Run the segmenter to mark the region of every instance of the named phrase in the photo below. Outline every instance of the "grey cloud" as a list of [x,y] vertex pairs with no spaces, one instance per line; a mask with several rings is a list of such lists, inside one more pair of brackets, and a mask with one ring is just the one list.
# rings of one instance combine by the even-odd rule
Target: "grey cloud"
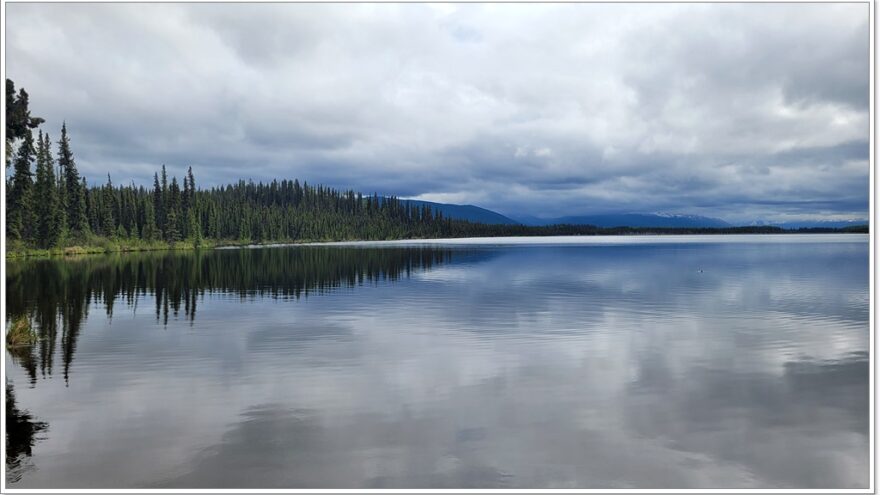
[[13,4],[8,7],[7,75],[31,93],[34,114],[47,118],[46,127],[56,139],[62,119],[68,121],[78,163],[88,179],[102,181],[107,171],[120,182],[148,183],[162,163],[178,174],[191,164],[204,187],[244,179],[298,178],[361,191],[476,204],[504,212],[549,216],[614,211],[661,211],[715,215],[734,221],[795,215],[865,217],[868,209],[868,8],[858,4],[667,4],[645,5],[567,4],[545,5],[456,4],[366,5],[264,4]]

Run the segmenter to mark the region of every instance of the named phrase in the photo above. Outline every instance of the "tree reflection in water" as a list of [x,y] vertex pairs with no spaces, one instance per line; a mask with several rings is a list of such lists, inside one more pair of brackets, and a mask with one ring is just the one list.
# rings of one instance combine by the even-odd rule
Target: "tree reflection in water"
[[6,416],[5,424],[6,430],[6,470],[7,482],[14,483],[21,479],[24,472],[33,468],[29,460],[35,442],[39,439],[37,435],[47,429],[47,423],[35,420],[29,412],[20,410],[16,406],[12,384],[7,380],[5,388],[6,394],[6,406],[5,410]]
[[[102,302],[108,317],[112,317],[114,308],[120,300],[129,307],[136,307],[140,296],[153,296],[157,321],[167,325],[170,314],[176,317],[181,313],[194,321],[199,298],[211,293],[235,294],[242,298],[263,297],[296,299],[312,294],[409,277],[414,271],[425,270],[451,259],[452,250],[428,247],[410,248],[383,248],[290,247],[283,248],[118,254],[61,259],[7,261],[6,291],[7,321],[23,316],[30,317],[39,338],[35,345],[8,349],[10,361],[26,370],[31,386],[35,386],[38,378],[52,376],[59,344],[63,378],[68,383],[79,334],[92,304]],[[47,429],[47,424],[33,419],[30,413],[16,409],[12,384],[7,381],[7,437],[6,441],[8,482],[15,483],[26,469],[37,434]]]

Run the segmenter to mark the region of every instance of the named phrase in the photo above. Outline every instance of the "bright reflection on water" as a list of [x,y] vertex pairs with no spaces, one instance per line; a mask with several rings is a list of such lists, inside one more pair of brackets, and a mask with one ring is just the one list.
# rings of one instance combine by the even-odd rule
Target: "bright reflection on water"
[[29,352],[7,353],[8,391],[15,392],[8,479],[14,488],[91,487],[591,487],[731,488],[748,487],[868,487],[868,376],[869,309],[867,236],[788,237],[792,240],[713,237],[659,243],[622,239],[611,244],[352,247],[292,247],[188,253],[149,254],[7,264],[7,305],[9,316],[30,312],[39,324],[43,339]]

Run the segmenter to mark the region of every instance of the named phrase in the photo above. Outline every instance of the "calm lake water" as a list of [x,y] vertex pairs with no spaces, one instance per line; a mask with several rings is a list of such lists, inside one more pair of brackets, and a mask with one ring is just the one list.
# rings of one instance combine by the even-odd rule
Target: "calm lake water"
[[869,482],[869,247],[867,235],[647,237],[475,241],[444,243],[389,243],[140,254],[7,263],[7,316],[31,313],[43,337],[33,349],[6,354],[7,392],[14,395],[7,447],[9,488],[257,487],[386,487],[739,488],[743,487],[866,488]]

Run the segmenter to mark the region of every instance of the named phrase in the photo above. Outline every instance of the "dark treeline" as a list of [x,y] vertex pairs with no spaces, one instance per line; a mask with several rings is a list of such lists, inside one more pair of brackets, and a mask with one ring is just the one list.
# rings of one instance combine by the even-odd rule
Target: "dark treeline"
[[12,160],[13,172],[7,179],[7,240],[42,249],[95,243],[99,239],[173,243],[186,240],[197,246],[204,239],[244,242],[420,238],[474,235],[502,235],[509,232],[494,227],[447,219],[427,206],[414,207],[393,197],[365,196],[352,190],[342,191],[319,185],[309,185],[296,179],[257,183],[245,181],[208,189],[198,189],[191,167],[181,181],[168,175],[164,166],[155,174],[152,186],[114,185],[110,176],[103,185],[88,184],[77,169],[66,124],[62,128],[54,156],[52,138],[39,129],[35,140],[33,129],[38,129],[43,120],[29,115],[27,93],[22,89],[16,94],[13,82],[7,79],[7,154],[11,153],[14,141],[19,144]]
[[12,154],[13,143],[19,144],[12,158],[13,173],[7,175],[7,240],[19,243],[28,248],[49,248],[92,243],[99,239],[176,242],[187,240],[198,246],[203,239],[262,242],[267,241],[378,239],[437,236],[455,230],[456,221],[445,220],[427,207],[417,208],[393,198],[366,197],[351,190],[342,191],[292,180],[273,181],[267,184],[242,181],[206,190],[198,189],[191,167],[181,181],[168,175],[164,166],[154,176],[152,187],[113,184],[111,177],[102,185],[88,184],[77,169],[66,124],[62,125],[60,140],[56,143],[38,127],[44,120],[30,115],[27,92],[22,89],[16,93],[14,83],[7,79],[7,159]]
[[[25,248],[47,249],[77,245],[94,245],[109,240],[136,244],[186,241],[197,247],[205,239],[243,243],[456,237],[638,234],[716,234],[801,232],[772,227],[704,228],[602,228],[586,225],[559,225],[536,227],[517,225],[488,225],[447,218],[427,206],[417,207],[393,197],[366,196],[352,190],[340,190],[293,180],[274,180],[268,183],[244,181],[208,189],[198,188],[191,167],[181,181],[168,175],[164,164],[154,176],[152,187],[113,184],[111,177],[102,185],[90,184],[79,174],[65,123],[56,144],[39,127],[44,120],[30,115],[27,92],[21,89],[16,94],[13,82],[7,79],[7,159],[17,141],[18,147],[12,160],[13,173],[7,176],[7,240]],[[867,231],[866,226],[853,229],[801,229],[810,232]],[[35,140],[32,129],[38,129]]]
[[6,288],[7,320],[28,316],[40,338],[34,346],[17,349],[12,358],[27,370],[33,384],[39,376],[53,375],[55,357],[60,354],[62,374],[67,381],[81,328],[93,304],[100,304],[110,317],[119,304],[138,312],[138,301],[149,300],[151,304],[146,310],[154,311],[158,323],[167,324],[169,317],[195,318],[197,304],[208,294],[233,294],[241,298],[268,297],[293,299],[343,288],[396,280],[450,261],[453,255],[468,256],[467,251],[426,247],[369,249],[353,248],[301,247],[294,249],[246,249],[199,251],[172,251],[63,259],[34,259],[7,263]]
[[[66,180],[56,180],[48,138],[38,135],[36,161],[37,181],[29,186],[25,178],[27,167],[27,141],[20,147],[11,186],[9,235],[33,247],[48,248],[81,241],[91,235],[119,240],[164,241],[171,243],[187,240],[197,246],[205,239],[245,242],[279,242],[349,240],[369,240],[440,237],[645,234],[719,234],[792,232],[776,227],[687,228],[602,228],[586,225],[558,225],[539,227],[516,225],[489,225],[445,218],[427,206],[415,207],[394,197],[364,196],[351,190],[343,191],[293,180],[274,180],[269,183],[240,182],[204,190],[198,188],[191,168],[180,186],[175,176],[169,179],[164,166],[155,176],[152,189],[133,185],[115,186],[109,176],[105,186],[89,186],[78,176],[69,147],[69,141],[63,126],[59,150],[61,167],[58,175]],[[32,187],[37,201],[29,206],[24,191]],[[800,229],[812,232],[834,232],[838,229]]]

